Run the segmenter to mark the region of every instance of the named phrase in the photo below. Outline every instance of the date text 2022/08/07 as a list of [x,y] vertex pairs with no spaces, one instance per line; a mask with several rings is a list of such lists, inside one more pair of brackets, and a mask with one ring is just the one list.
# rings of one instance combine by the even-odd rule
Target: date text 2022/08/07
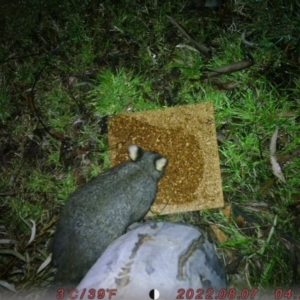
[[[217,292],[210,288],[205,290],[201,288],[197,289],[191,289],[193,288],[185,289],[181,288],[177,290],[177,295],[174,300],[197,299],[261,299],[262,296],[269,296],[273,299],[300,299],[300,290],[290,288],[290,289],[277,288],[273,291],[271,291],[260,293],[259,289],[254,288],[252,289],[244,288],[246,289],[236,290],[235,288],[225,289],[221,289]],[[117,299],[118,291],[117,289],[107,289],[101,288],[97,290],[95,289],[85,289],[79,290],[75,289],[67,291],[63,289],[58,289],[57,292],[56,299],[70,299],[74,300],[87,299]],[[159,293],[159,289],[151,289],[148,295],[145,295],[145,299],[155,299],[159,300],[160,296]]]

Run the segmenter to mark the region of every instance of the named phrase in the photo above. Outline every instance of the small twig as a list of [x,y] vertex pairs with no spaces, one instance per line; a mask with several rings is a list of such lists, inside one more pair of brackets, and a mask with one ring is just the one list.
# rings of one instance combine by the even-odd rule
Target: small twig
[[228,65],[222,66],[213,71],[207,72],[205,72],[201,78],[201,80],[202,80],[218,76],[225,74],[229,74],[249,67],[253,65],[254,65],[255,62],[253,61],[240,61],[242,62],[233,63]]
[[[35,105],[34,89],[41,75],[47,66],[48,65],[48,61],[46,61],[45,65],[44,65],[35,77],[34,82],[31,89],[30,88],[29,94],[31,107],[32,107],[36,115],[39,122],[43,127],[48,134],[53,138],[57,140],[62,141],[67,140],[68,138],[61,134],[54,132],[53,134],[53,130],[49,129],[44,123],[41,118],[40,119],[39,113]],[[57,51],[59,47],[57,47],[52,51],[53,53]]]
[[198,42],[190,36],[183,26],[178,23],[175,19],[170,16],[167,16],[167,17],[171,23],[175,25],[179,30],[189,41],[193,43],[199,52],[208,58],[210,58],[212,57],[210,49],[201,43]]

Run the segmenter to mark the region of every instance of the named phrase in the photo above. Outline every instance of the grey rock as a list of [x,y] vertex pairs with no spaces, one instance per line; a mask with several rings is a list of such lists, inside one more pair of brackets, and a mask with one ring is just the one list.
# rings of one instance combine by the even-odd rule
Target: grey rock
[[130,157],[132,161],[123,163],[103,173],[80,188],[70,195],[61,213],[56,230],[51,248],[53,262],[57,269],[54,281],[54,286],[63,288],[76,286],[95,262],[112,242],[124,233],[129,225],[142,219],[150,208],[156,197],[159,181],[162,177],[168,160],[158,153],[145,151],[135,145],[131,145],[128,149]]
[[[149,292],[153,289],[159,291],[159,300],[180,299],[197,299],[196,295],[204,299],[209,293],[209,287],[216,296],[222,288],[226,289],[227,285],[226,274],[213,246],[202,232],[195,227],[185,224],[162,222],[147,222],[145,223],[135,223],[130,226],[127,233],[120,237],[111,244],[86,275],[77,288],[78,292],[73,295],[81,295],[86,288],[84,299],[88,299],[89,294],[94,288],[97,292],[104,288],[105,297],[100,299],[107,299],[124,300],[129,299],[134,300],[149,299]],[[194,293],[194,297],[186,294],[189,288],[189,293]],[[204,289],[201,296],[199,289]]]

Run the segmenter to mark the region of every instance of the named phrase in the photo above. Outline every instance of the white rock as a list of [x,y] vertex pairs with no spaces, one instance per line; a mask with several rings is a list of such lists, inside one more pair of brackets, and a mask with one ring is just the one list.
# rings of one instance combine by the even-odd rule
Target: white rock
[[[86,275],[77,288],[79,293],[73,291],[73,295],[78,295],[78,299],[88,299],[89,292],[94,292],[90,289],[95,289],[97,293],[106,293],[104,299],[125,300],[135,300],[150,299],[149,292],[155,288],[159,293],[159,300],[182,299],[196,299],[196,295],[203,289],[202,299],[208,294],[207,288],[212,288],[215,293],[227,286],[226,276],[222,265],[216,254],[212,245],[201,231],[194,227],[186,224],[159,222],[147,222],[145,223],[135,223],[130,226],[127,233],[120,237],[111,244]],[[89,299],[96,299],[97,295]],[[84,293],[84,298],[79,298]],[[190,298],[191,293],[195,294]]]

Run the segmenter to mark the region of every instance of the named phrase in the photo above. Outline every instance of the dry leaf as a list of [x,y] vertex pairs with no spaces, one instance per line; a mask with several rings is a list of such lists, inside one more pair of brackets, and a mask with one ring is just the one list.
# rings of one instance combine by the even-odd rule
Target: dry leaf
[[276,143],[278,135],[278,128],[276,128],[276,129],[272,136],[270,146],[270,155],[273,156],[275,155],[276,149]]
[[19,215],[19,216],[24,223],[29,227],[31,231],[31,235],[30,239],[27,244],[28,245],[33,241],[36,235],[36,225],[34,221],[33,220],[29,220],[32,222],[32,227],[30,223],[21,217],[21,215]]
[[13,255],[19,258],[19,259],[25,261],[23,262],[27,262],[24,256],[18,252],[14,250],[8,249],[0,249],[0,254],[4,254]]
[[36,235],[36,225],[34,221],[30,219],[30,220],[32,223],[33,224],[31,228],[31,235],[30,239],[27,244],[28,245],[33,241]]
[[227,222],[229,223],[231,219],[231,205],[227,205],[225,206],[221,209],[222,213],[226,216]]
[[217,225],[213,224],[211,225],[210,226],[214,233],[220,243],[223,243],[227,241],[228,239],[228,237]]
[[277,127],[271,139],[270,148],[270,159],[272,167],[273,173],[273,174],[283,182],[286,182],[280,166],[275,155],[276,151],[276,143],[278,135],[278,129]]
[[279,164],[274,156],[271,156],[271,162],[273,173],[273,174],[283,182],[287,182],[286,181],[282,172],[281,168]]
[[51,261],[52,257],[52,254],[50,254],[46,259],[40,266],[37,271],[37,275],[39,273],[48,266]]
[[0,281],[0,285],[13,292],[16,292],[15,288],[13,284],[9,284],[8,282],[1,280]]
[[236,219],[236,222],[239,228],[240,226],[240,228],[244,227],[245,220],[242,216],[238,216]]

